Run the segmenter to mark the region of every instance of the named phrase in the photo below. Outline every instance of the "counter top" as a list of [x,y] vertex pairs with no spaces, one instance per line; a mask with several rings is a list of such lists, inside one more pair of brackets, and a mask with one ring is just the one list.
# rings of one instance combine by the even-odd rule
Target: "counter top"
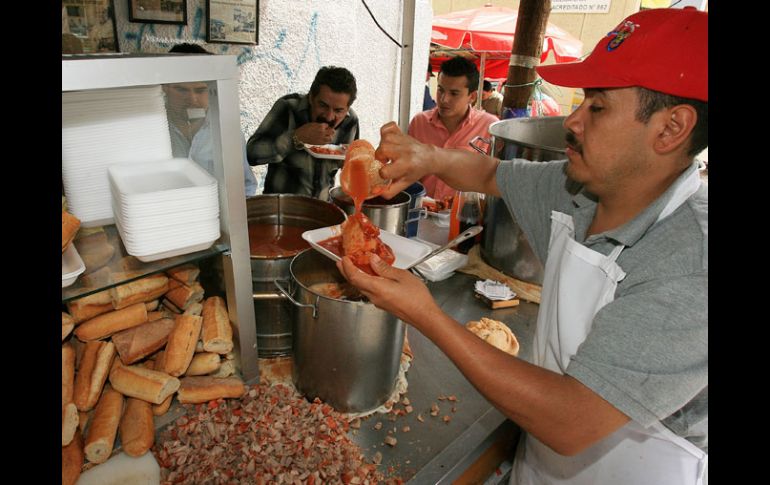
[[[408,389],[405,395],[414,409],[412,413],[399,416],[376,414],[361,421],[361,428],[351,435],[369,460],[378,450],[382,455],[382,469],[388,476],[393,475],[415,484],[450,483],[475,461],[497,435],[516,432],[516,425],[509,421],[484,398],[475,389],[444,354],[429,340],[413,327],[408,327],[407,332],[414,358],[407,373]],[[483,316],[504,322],[512,329],[520,344],[520,357],[529,361],[539,305],[523,301],[517,307],[493,310],[473,296],[473,287],[477,278],[459,272],[446,280],[427,284],[433,296],[444,311],[463,324],[470,320],[478,320]],[[388,432],[398,440],[394,448],[383,443]],[[434,402],[441,408],[438,416],[430,416],[430,408]],[[457,401],[439,400],[439,396],[456,396]],[[383,423],[380,430],[373,429],[377,421]],[[445,423],[442,418],[449,415],[452,421]],[[424,422],[417,420],[418,413],[422,415]],[[402,431],[406,425],[410,428],[408,432]],[[404,409],[399,403],[395,408]]]

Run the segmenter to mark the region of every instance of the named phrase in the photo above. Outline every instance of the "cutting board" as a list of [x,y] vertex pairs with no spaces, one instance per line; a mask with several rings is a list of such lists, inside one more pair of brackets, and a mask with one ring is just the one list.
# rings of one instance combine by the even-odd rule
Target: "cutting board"
[[160,485],[160,468],[152,453],[149,451],[140,457],[136,458],[131,457],[122,452],[115,455],[103,463],[95,466],[81,474],[75,485]]

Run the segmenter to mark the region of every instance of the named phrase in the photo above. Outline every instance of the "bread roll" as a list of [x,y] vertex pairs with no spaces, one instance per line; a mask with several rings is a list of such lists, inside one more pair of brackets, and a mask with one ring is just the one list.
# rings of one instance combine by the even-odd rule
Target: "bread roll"
[[205,351],[225,354],[231,351],[233,347],[232,330],[227,310],[224,299],[218,296],[214,296],[205,300],[202,313],[203,319],[203,325],[201,337]]
[[75,352],[73,348],[69,343],[62,346],[62,446],[68,445],[71,441],[78,426],[78,411],[76,406],[73,402],[74,386],[75,358]]
[[95,341],[86,343],[74,383],[73,401],[79,411],[88,411],[96,405],[103,388],[115,355],[115,347],[112,342]]
[[507,325],[498,321],[482,317],[480,321],[471,321],[466,324],[466,328],[482,339],[501,350],[509,354],[514,356],[518,355],[519,348],[519,344],[516,338]]
[[75,335],[81,340],[86,341],[94,340],[103,338],[125,329],[137,326],[147,321],[147,313],[144,303],[136,303],[128,307],[97,316],[79,325],[74,331]]
[[213,372],[208,375],[214,377],[220,377],[218,378],[233,376],[236,372],[236,360],[225,360],[220,363],[219,368]]
[[169,335],[175,324],[174,320],[170,319],[161,319],[142,324],[119,332],[112,335],[111,339],[114,344],[123,364],[128,365],[132,364],[162,348],[166,345]]
[[148,313],[153,312],[157,310],[160,304],[160,299],[156,299],[151,301],[145,302],[145,306]]
[[195,349],[196,343],[200,336],[202,324],[202,317],[191,315],[178,315],[175,320],[175,325],[169,336],[167,345],[165,351],[165,364],[163,370],[171,376],[180,376],[185,373],[193,357]]
[[216,371],[219,368],[221,361],[219,354],[209,352],[195,353],[185,373],[185,376],[195,376],[206,375]]
[[123,409],[123,395],[107,385],[96,407],[84,442],[84,450],[86,458],[91,462],[97,464],[102,463],[110,457],[114,444]]
[[67,303],[68,311],[77,324],[101,314],[114,310],[109,290],[105,290],[89,295]]
[[76,217],[68,212],[63,210],[62,213],[62,254],[73,240],[80,226],[80,220]]
[[183,283],[170,277],[168,285],[168,291],[178,288],[185,285]]
[[78,428],[79,420],[78,411],[74,403],[71,402],[62,407],[62,447],[67,446],[72,440]]
[[203,307],[203,304],[199,302],[189,305],[188,307],[183,313],[188,315],[192,315],[201,316]]
[[198,279],[200,272],[199,268],[192,264],[184,264],[186,265],[178,266],[166,271],[167,275],[187,286],[193,285]]
[[200,284],[196,282],[192,286],[182,285],[166,292],[165,294],[165,298],[172,302],[175,306],[183,311],[187,309],[191,305],[202,301],[204,296],[204,291]]
[[74,320],[67,312],[62,312],[62,342],[66,338],[73,329],[75,324]]
[[114,308],[119,309],[123,308],[139,302],[143,302],[142,303],[156,299],[163,295],[168,289],[168,278],[163,274],[155,274],[114,287],[109,289]]
[[165,298],[161,299],[161,304],[163,308],[162,311],[167,311],[176,315],[177,314],[182,314],[183,310],[179,308],[173,303],[169,300]]
[[110,382],[114,389],[127,396],[145,400],[154,404],[159,404],[179,389],[180,380],[163,372],[148,369],[137,365],[131,366],[124,366],[117,359],[109,376]]
[[84,460],[83,440],[80,431],[76,431],[73,438],[69,444],[62,448],[62,485],[74,485],[80,476]]
[[75,364],[75,351],[73,347],[70,343],[62,344],[62,407],[68,403],[73,402],[74,388]]
[[196,377],[185,377],[181,379],[181,383],[177,397],[180,403],[202,403],[221,398],[240,398],[244,393],[246,388],[242,380],[237,377],[219,378],[207,376],[198,376]]
[[[153,416],[160,416],[166,413],[170,407],[173,399],[173,393],[164,400],[159,404],[153,404],[151,405]],[[154,356],[156,360],[150,360],[146,361],[147,368],[152,369],[163,368],[164,364],[164,358],[165,352],[161,351]]]
[[121,448],[128,455],[134,457],[139,457],[148,451],[154,443],[154,428],[153,415],[150,403],[146,401],[129,397],[126,401],[126,407],[119,424]]

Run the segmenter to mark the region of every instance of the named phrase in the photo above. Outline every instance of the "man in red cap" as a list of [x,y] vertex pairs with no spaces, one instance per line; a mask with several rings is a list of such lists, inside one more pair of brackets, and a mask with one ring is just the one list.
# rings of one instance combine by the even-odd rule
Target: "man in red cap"
[[[585,101],[565,120],[567,160],[539,164],[519,159],[503,161],[461,150],[449,150],[421,144],[403,134],[393,122],[382,127],[377,157],[392,160],[380,174],[395,181],[385,196],[391,196],[427,173],[434,173],[459,190],[480,191],[503,198],[546,268],[531,363],[507,354],[483,342],[441,310],[424,285],[408,272],[393,268],[372,257],[373,276],[366,275],[345,258],[337,266],[372,302],[416,327],[442,350],[481,393],[524,431],[514,460],[511,484],[701,484],[706,479],[708,440],[708,279],[708,189],[700,181],[694,156],[708,145],[708,15],[693,9],[652,9],[634,13],[604,37],[583,62],[538,67],[540,76],[552,83],[585,89]],[[565,189],[578,183],[578,192]]]

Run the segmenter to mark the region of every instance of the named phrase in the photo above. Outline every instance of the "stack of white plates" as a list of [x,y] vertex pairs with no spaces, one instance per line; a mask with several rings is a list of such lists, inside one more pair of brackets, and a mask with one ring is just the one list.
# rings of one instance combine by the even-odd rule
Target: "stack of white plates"
[[110,201],[110,189],[107,177],[107,167],[116,164],[131,164],[172,158],[172,153],[166,111],[160,86],[139,87],[62,93],[62,178],[70,212],[80,220],[83,228],[113,223],[113,216]]
[[72,285],[76,281],[77,277],[85,271],[85,264],[77,251],[74,244],[70,244],[68,248],[62,253],[62,288]]
[[220,236],[217,180],[192,160],[177,158],[150,163],[137,163],[126,165],[115,165],[108,168],[109,183],[112,190],[111,204],[116,225],[127,252],[144,262],[175,256],[205,249],[211,246]]

